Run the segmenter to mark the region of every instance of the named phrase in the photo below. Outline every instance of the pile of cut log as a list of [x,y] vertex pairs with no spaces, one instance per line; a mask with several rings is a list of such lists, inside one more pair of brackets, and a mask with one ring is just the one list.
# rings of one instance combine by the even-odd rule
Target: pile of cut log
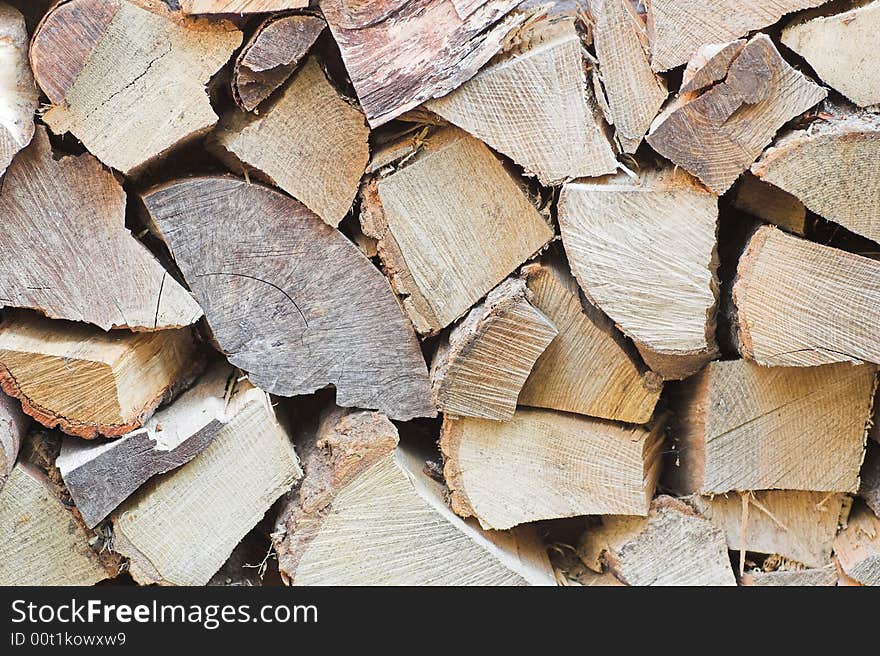
[[880,31],[880,0],[567,0],[2,0],[0,21],[0,584],[349,585],[880,585],[880,431],[873,418],[880,352],[880,71],[875,62]]

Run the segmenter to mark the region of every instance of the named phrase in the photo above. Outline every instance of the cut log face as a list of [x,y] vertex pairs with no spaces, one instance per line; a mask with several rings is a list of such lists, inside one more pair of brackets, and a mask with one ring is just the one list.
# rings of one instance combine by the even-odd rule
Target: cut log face
[[713,44],[706,44],[700,47],[689,60],[684,72],[679,95],[695,93],[724,79],[734,59],[738,57],[746,43],[745,39],[738,39],[727,43]]
[[509,279],[491,292],[483,303],[476,307],[451,331],[448,341],[439,348],[432,364],[431,373],[434,401],[438,409],[448,415],[507,420],[513,417],[519,393],[537,359],[557,335],[557,329],[549,318],[528,302],[532,295],[522,279]]
[[204,85],[230,58],[234,50],[241,45],[242,35],[230,22],[189,18],[170,10],[162,0],[73,0],[58,5],[45,16],[32,41],[30,55],[35,78],[53,105],[42,118],[56,134],[70,132],[105,164],[128,174],[186,139],[202,134],[217,122]]
[[679,426],[675,429],[677,465],[669,470],[669,484],[680,493],[716,494],[736,490],[758,490],[775,489],[854,493],[858,488],[859,469],[864,455],[865,431],[874,392],[876,368],[872,365],[837,364],[818,367],[761,367],[753,363],[739,360],[712,363],[683,386],[678,403]]
[[66,437],[56,462],[65,483],[87,525],[93,528],[150,478],[184,465],[208,447],[222,428],[236,417],[237,412],[241,410],[240,399],[247,398],[250,384],[245,382],[234,387],[234,394],[227,396],[234,383],[234,370],[223,363],[212,367],[195,386],[170,405],[158,411],[144,426],[116,440],[94,443]]
[[494,154],[484,144],[460,130],[449,128],[432,135],[409,163],[377,181],[379,207],[374,214],[380,225],[361,225],[366,235],[379,239],[379,255],[397,293],[403,297],[403,304],[419,333],[434,333],[450,324],[553,238],[554,232]]
[[181,8],[183,12],[191,14],[241,14],[271,12],[303,8],[309,6],[309,0],[181,0]]
[[238,106],[246,111],[253,111],[288,79],[325,27],[324,21],[318,16],[302,14],[274,16],[262,23],[236,59],[232,82],[233,96]]
[[662,380],[653,372],[642,372],[622,344],[623,340],[609,320],[596,309],[582,301],[577,283],[560,259],[547,257],[540,262],[524,266],[523,273],[534,296],[532,303],[556,325],[559,333],[537,360],[519,395],[520,405],[552,409],[638,424],[644,424],[650,420],[663,387]]
[[556,185],[573,178],[595,176],[614,172],[618,164],[587,93],[581,41],[572,21],[564,20],[543,31],[515,54],[485,68],[475,77],[447,96],[427,103],[427,108],[482,140],[496,150],[508,156],[545,185]]
[[238,112],[226,116],[214,136],[218,145],[234,158],[259,170],[273,183],[299,200],[331,226],[337,226],[350,209],[369,159],[369,131],[364,122],[363,114],[340,97],[325,76],[316,58],[310,57],[279,97],[259,118]]
[[788,570],[780,570],[765,572],[758,570],[745,573],[742,579],[742,585],[749,586],[794,586],[799,587],[834,586],[838,585],[838,575],[834,565],[830,564],[819,568]]
[[22,412],[20,404],[11,397],[4,395],[0,395],[0,490],[2,490],[6,480],[15,465],[20,446],[30,424],[30,418]]
[[117,180],[92,156],[54,158],[46,131],[40,126],[31,145],[18,155],[6,174],[0,194],[0,213],[6,227],[0,234],[0,260],[18,264],[0,269],[0,301],[2,305],[35,309],[50,317],[91,323],[105,329],[124,327],[146,330],[185,326],[197,321],[202,313],[192,296],[174,280],[149,251],[125,227],[126,194]]
[[738,181],[733,198],[733,206],[740,210],[784,229],[797,235],[804,236],[806,229],[806,207],[798,198],[783,190],[758,178],[752,174],[746,173]]
[[652,502],[649,517],[604,517],[601,527],[586,530],[577,549],[582,560],[587,566],[599,571],[604,564],[619,579],[628,585],[639,586],[728,586],[737,585],[727,550],[727,545],[723,531],[698,515],[684,503],[671,497],[661,496]]
[[830,16],[818,17],[804,22],[791,24],[782,31],[782,42],[807,60],[822,80],[860,106],[865,107],[880,104],[880,70],[872,61],[877,49],[877,35],[880,30],[880,1],[874,0],[851,10]]
[[339,231],[327,225],[298,202],[268,188],[227,177],[203,177],[171,183],[145,194],[144,203],[204,311],[214,336],[230,363],[246,371],[253,383],[271,393],[286,396],[306,394],[334,384],[339,405],[379,409],[397,420],[434,415],[427,368],[415,335],[382,274]]
[[855,361],[880,362],[880,262],[792,236],[771,227],[762,227],[755,233],[739,262],[737,276],[733,289],[740,352],[746,357],[766,366],[813,366],[832,362]]
[[303,461],[307,476],[280,515],[276,534],[283,536],[276,544],[280,571],[287,582],[294,585],[323,585],[344,582],[348,585],[498,585],[553,584],[553,575],[546,553],[531,526],[507,532],[486,533],[452,514],[443,500],[443,488],[423,473],[424,461],[408,448],[395,448],[398,442],[397,429],[380,414],[331,408],[324,413],[314,434],[307,437],[303,449]]
[[770,38],[759,33],[749,41],[732,61],[724,79],[695,97],[688,95],[680,98],[666,109],[655,121],[647,138],[648,143],[659,153],[694,175],[717,194],[725,192],[743,171],[753,163],[783,124],[826,98],[827,92],[790,66],[779,54]]
[[777,22],[783,15],[822,4],[825,0],[776,0],[769,2],[762,0],[722,0],[718,2],[695,2],[691,0],[652,0],[648,6],[648,21],[653,67],[655,71],[664,71],[685,63],[703,44],[727,42],[745,35],[750,32]]
[[278,423],[268,395],[255,387],[241,390],[230,402],[229,421],[219,428],[210,446],[184,466],[153,479],[120,507],[113,515],[114,543],[118,552],[130,558],[130,573],[141,584],[186,585],[204,585],[229,557],[235,547],[262,518],[274,501],[289,490],[301,476],[298,459],[286,430]]
[[89,544],[94,536],[52,492],[44,475],[29,465],[21,463],[13,469],[5,486],[0,493],[0,586],[89,586],[112,576],[101,562],[96,551]]
[[646,515],[659,472],[664,429],[662,420],[651,430],[639,427],[627,427],[579,416],[543,410],[520,408],[509,423],[467,418],[457,419],[445,418],[441,435],[441,446],[445,462],[444,474],[451,493],[451,504],[454,511],[464,517],[475,516],[486,529],[503,529],[527,522],[589,514]]
[[812,211],[876,242],[880,242],[880,117],[867,114],[858,116],[842,110],[836,118],[813,123],[808,130],[795,131],[778,140],[752,167],[752,172],[766,182],[771,183],[798,198]]
[[847,526],[837,537],[835,541],[835,552],[841,567],[846,575],[863,585],[880,586],[880,519],[867,508],[859,505],[853,512],[849,519]]
[[462,18],[452,0],[415,0],[410,2],[352,3],[345,0],[321,0],[320,7],[338,45],[347,70],[371,126],[375,128],[426,101],[447,94],[469,79],[500,50],[505,37],[529,17],[524,13],[508,14],[519,4],[519,0],[475,0],[466,16]]
[[778,554],[807,566],[817,568],[830,565],[833,542],[840,524],[845,523],[851,506],[851,499],[847,495],[819,492],[781,491],[745,492],[748,498],[748,509],[744,518],[742,508],[743,504],[740,494],[733,493],[711,497],[693,497],[688,501],[698,512],[724,531],[729,549],[733,551],[746,551],[764,554]]
[[20,12],[5,3],[0,3],[0,177],[5,172],[16,153],[29,144],[34,134],[34,115],[40,102],[28,60],[28,36],[24,18]]
[[865,459],[862,468],[859,495],[876,515],[880,518],[880,447],[869,442]]
[[0,384],[5,392],[19,399],[25,412],[49,428],[57,427],[69,434],[89,439],[98,435],[119,436],[141,427],[160,403],[188,384],[201,365],[193,335],[189,328],[145,333],[115,332],[107,333],[86,325],[49,320],[30,313],[7,313],[0,330]]
[[626,335],[632,338],[647,364],[664,378],[683,378],[695,372],[717,354],[714,338],[717,258],[715,254],[718,210],[717,198],[700,186],[687,174],[665,169],[661,171],[645,171],[637,182],[623,174],[610,178],[566,184],[560,197],[559,218],[563,242],[574,274],[589,299],[610,316]]

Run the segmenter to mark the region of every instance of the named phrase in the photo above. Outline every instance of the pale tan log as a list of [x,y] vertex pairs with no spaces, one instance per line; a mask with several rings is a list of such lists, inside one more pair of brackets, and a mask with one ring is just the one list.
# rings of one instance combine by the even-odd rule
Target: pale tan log
[[189,328],[145,333],[118,331],[108,333],[87,325],[48,320],[33,313],[5,312],[5,319],[0,328],[0,384],[5,392],[19,399],[25,412],[47,427],[57,427],[67,433],[88,439],[101,435],[118,436],[142,426],[161,402],[186,386],[201,366],[193,334]]
[[0,190],[0,212],[6,228],[0,232],[0,260],[17,265],[0,269],[0,305],[35,309],[49,317],[92,323],[104,329],[123,327],[146,330],[186,326],[198,320],[203,313],[192,296],[174,280],[150,252],[125,227],[126,195],[121,184],[90,154],[55,158],[45,128],[39,127],[31,144],[17,156],[8,170]]
[[19,450],[30,423],[30,418],[23,412],[19,403],[14,399],[4,394],[0,394],[0,490],[2,490],[6,480],[15,465]]
[[865,459],[862,467],[860,484],[859,495],[876,515],[880,518],[880,447],[869,442]]
[[377,182],[378,194],[372,197],[381,204],[372,214],[373,225],[361,224],[366,235],[379,239],[378,250],[385,269],[418,333],[433,333],[450,324],[553,238],[553,231],[493,153],[482,142],[455,128],[448,128],[428,136],[418,153],[402,166]]
[[73,0],[55,6],[42,21],[32,41],[30,55],[35,78],[53,105],[42,117],[55,134],[70,132],[104,163],[128,175],[184,140],[200,136],[218,121],[205,90],[206,83],[229,59],[242,40],[242,34],[230,22],[191,18],[170,10],[162,0]]
[[486,532],[452,514],[443,499],[443,487],[424,474],[424,460],[408,447],[398,447],[397,429],[381,414],[330,408],[323,413],[318,426],[305,440],[302,457],[307,477],[279,515],[276,546],[280,570],[286,582],[293,585],[496,585],[553,584],[554,578],[545,550],[532,526],[504,532]]
[[118,552],[130,558],[130,573],[140,584],[185,585],[204,585],[229,557],[235,547],[262,518],[274,501],[289,490],[302,474],[290,437],[277,419],[269,396],[257,388],[246,387],[232,397],[227,412],[229,419],[218,431],[210,446],[184,466],[151,480],[113,514],[114,546]]
[[780,55],[770,38],[759,33],[747,43],[730,65],[726,78],[698,94],[686,94],[675,101],[654,121],[646,141],[659,153],[694,175],[717,194],[725,192],[742,172],[752,164],[783,124],[826,98],[827,92],[790,66]]
[[846,527],[837,537],[834,545],[837,558],[844,573],[859,583],[871,586],[880,586],[880,519],[865,506],[857,506],[853,511]]
[[775,489],[854,493],[858,488],[858,476],[865,449],[865,431],[875,387],[876,367],[869,365],[832,364],[820,367],[762,367],[747,361],[737,360],[710,363],[703,371],[685,383],[677,400],[676,462],[668,471],[670,485],[681,493],[713,494],[736,490],[760,490]]
[[697,92],[725,78],[732,62],[741,52],[746,43],[745,39],[739,39],[726,43],[712,43],[703,45],[691,56],[683,73],[682,83],[679,91],[680,95]]
[[860,106],[865,107],[880,104],[880,70],[874,61],[877,51],[877,40],[880,29],[880,1],[875,0],[838,14],[817,17],[807,21],[790,23],[782,32],[782,43],[804,57],[823,81]]
[[0,177],[4,173],[17,152],[28,145],[34,135],[34,117],[39,101],[38,94],[28,60],[28,37],[24,18],[18,10],[4,3],[0,3]]
[[537,359],[557,335],[557,330],[552,321],[528,301],[533,296],[522,279],[509,279],[490,292],[485,301],[473,309],[451,332],[447,341],[438,348],[431,366],[433,397],[438,410],[450,416],[476,417],[508,421],[514,414],[518,396]]
[[538,263],[530,264],[523,268],[523,273],[534,296],[532,303],[556,324],[559,333],[535,364],[519,395],[520,405],[552,409],[639,424],[649,422],[663,387],[662,381],[654,372],[640,370],[611,322],[592,306],[582,300],[577,283],[560,257],[545,257]]
[[582,43],[571,20],[564,20],[537,33],[528,43],[509,56],[487,67],[451,94],[426,104],[427,108],[479,138],[496,150],[508,156],[545,185],[555,185],[569,179],[584,176],[588,177],[615,172],[617,163],[587,90],[582,54]]
[[858,587],[863,585],[863,584],[852,578],[844,572],[837,556],[835,555],[833,559],[834,564],[837,575],[837,586],[842,587]]
[[636,182],[623,173],[613,177],[567,184],[560,197],[559,218],[563,242],[574,274],[588,298],[607,314],[636,345],[648,365],[665,378],[683,378],[695,372],[716,354],[714,335],[717,280],[716,234],[718,213],[717,197],[703,188],[686,173],[667,168],[644,171]]
[[660,456],[665,428],[661,419],[652,429],[624,426],[580,416],[544,410],[520,408],[509,423],[467,418],[458,419],[444,418],[440,442],[445,462],[444,475],[451,492],[451,504],[456,513],[465,517],[476,516],[484,528],[504,529],[527,522],[589,514],[646,514],[660,468]]
[[854,361],[880,362],[880,262],[799,238],[768,226],[760,228],[752,238],[739,262],[733,297],[736,308],[739,348],[743,356],[766,366],[812,366],[831,362]]
[[814,212],[876,242],[880,242],[880,117],[869,114],[854,114],[843,109],[833,108],[834,118],[813,122],[809,129],[793,131],[775,142],[752,167],[752,172],[763,180],[795,196]]
[[806,207],[798,198],[783,190],[749,173],[745,173],[739,178],[732,200],[733,206],[742,211],[803,237],[806,229]]
[[742,585],[749,586],[794,586],[798,587],[833,586],[838,585],[838,574],[833,564],[829,564],[822,567],[809,569],[779,570],[768,572],[757,570],[745,573],[742,578]]
[[578,551],[583,563],[599,572],[603,565],[625,584],[636,586],[727,586],[736,584],[723,531],[698,515],[682,501],[664,495],[652,501],[648,517],[607,516],[602,518],[602,526],[587,529],[580,541]]
[[778,490],[758,492],[744,492],[747,498],[748,507],[744,521],[742,496],[739,492],[707,497],[692,497],[687,500],[698,512],[724,531],[730,551],[746,551],[764,554],[776,554],[810,567],[817,568],[830,565],[833,542],[839,526],[845,524],[852,502],[851,498],[844,494],[831,494],[823,492],[812,492]]
[[648,5],[648,21],[653,69],[663,71],[685,63],[703,44],[727,42],[753,31],[777,22],[783,15],[822,4],[825,0],[721,0],[713,2],[696,2],[692,0],[652,0]]
[[369,131],[359,110],[340,97],[321,69],[317,59],[309,57],[273,105],[258,117],[236,111],[226,116],[213,136],[222,153],[257,169],[273,183],[299,200],[329,225],[336,227],[350,209],[369,159]]
[[309,0],[181,0],[181,8],[185,13],[196,14],[241,14],[271,12],[303,8],[309,6]]

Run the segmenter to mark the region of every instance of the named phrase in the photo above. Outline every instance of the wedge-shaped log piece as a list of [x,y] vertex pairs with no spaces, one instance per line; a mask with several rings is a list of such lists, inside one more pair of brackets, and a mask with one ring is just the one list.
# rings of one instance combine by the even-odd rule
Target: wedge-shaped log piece
[[184,140],[200,135],[218,121],[205,90],[206,83],[225,64],[242,41],[242,34],[229,22],[189,18],[171,10],[162,0],[72,0],[56,5],[44,18],[32,41],[30,54],[34,77],[53,105],[42,118],[56,134],[70,132],[103,162],[127,175]]
[[663,421],[658,421],[654,428],[629,427],[559,412],[520,408],[509,423],[467,418],[457,419],[445,418],[441,435],[441,447],[445,461],[444,475],[451,492],[451,504],[456,513],[465,517],[476,516],[484,528],[504,529],[527,522],[589,514],[646,515],[659,473],[664,430]]
[[89,527],[94,527],[150,478],[186,464],[206,448],[225,425],[234,420],[240,409],[240,399],[246,398],[250,383],[234,384],[233,369],[223,363],[212,367],[195,386],[170,405],[158,411],[144,426],[116,440],[100,442],[84,442],[75,438],[65,438],[56,464],[77,507]]
[[326,77],[314,57],[308,59],[289,85],[282,91],[277,101],[258,117],[236,111],[225,117],[221,127],[214,136],[226,159],[230,156],[258,169],[275,184],[299,200],[330,225],[336,227],[350,209],[369,159],[368,130],[361,112],[341,98]]
[[809,569],[779,570],[767,572],[757,570],[745,573],[742,578],[742,585],[749,586],[795,586],[799,587],[832,586],[838,585],[838,575],[834,565],[830,564],[822,567]]
[[310,0],[181,0],[181,8],[184,12],[192,14],[244,14],[280,11],[307,7]]
[[777,141],[752,167],[752,171],[763,180],[772,184],[795,196],[814,212],[876,242],[880,242],[880,117],[868,114],[858,115],[844,111],[837,113],[836,118],[814,122],[808,130],[793,131]]
[[130,572],[140,584],[204,585],[225,562],[236,546],[261,519],[275,500],[288,491],[301,476],[300,466],[289,436],[276,417],[269,396],[257,388],[245,387],[232,397],[227,411],[229,419],[217,432],[209,447],[184,466],[155,478],[143,487],[113,514],[114,544],[117,551],[130,558]]
[[69,434],[89,439],[99,435],[120,436],[142,426],[160,403],[187,385],[201,365],[193,335],[189,328],[143,333],[123,331],[105,332],[87,325],[48,320],[33,313],[8,312],[0,329],[0,384],[5,392],[19,399],[25,412],[49,428],[57,427]]
[[711,363],[701,372],[684,384],[677,399],[676,465],[668,470],[670,486],[682,493],[716,494],[734,490],[778,489],[854,493],[858,488],[858,476],[865,449],[865,431],[874,392],[876,368],[872,365],[835,364],[819,367],[764,367],[742,360]]
[[865,459],[862,468],[859,495],[876,515],[880,518],[880,447],[869,442]]
[[469,79],[500,50],[505,37],[529,17],[525,12],[507,15],[519,4],[520,0],[475,0],[468,15],[463,17],[452,0],[414,0],[410,2],[353,3],[346,0],[321,0],[319,4],[337,43],[354,87],[372,127],[377,127],[427,100],[445,95]]
[[617,162],[587,92],[582,53],[582,44],[572,21],[564,19],[536,35],[521,50],[486,68],[451,94],[428,103],[426,107],[474,135],[498,151],[508,156],[545,185],[555,185],[572,178],[594,176],[615,172]]
[[448,415],[503,420],[511,419],[516,408],[517,398],[537,359],[558,334],[551,320],[528,302],[532,295],[522,279],[509,279],[491,292],[483,303],[473,309],[462,322],[453,328],[447,342],[443,343],[435,355],[431,370],[434,401],[438,409]]
[[865,506],[857,506],[853,511],[846,528],[838,535],[834,545],[838,561],[844,573],[862,585],[880,586],[880,519]]
[[325,27],[325,23],[319,16],[302,14],[272,16],[262,23],[237,57],[233,73],[232,86],[233,96],[237,105],[246,111],[253,111],[288,79]]
[[652,502],[649,515],[643,518],[619,516],[603,517],[601,526],[587,529],[578,546],[579,555],[585,564],[598,572],[604,565],[619,579],[628,585],[639,586],[720,586],[737,585],[729,557],[723,531],[698,515],[685,502],[662,495]]
[[330,408],[322,414],[316,430],[307,435],[302,453],[306,477],[280,515],[276,532],[279,567],[286,582],[295,585],[494,585],[553,584],[554,578],[544,547],[530,526],[507,532],[485,532],[454,515],[443,501],[443,487],[423,473],[424,462],[413,449],[398,447],[397,429],[381,414]]
[[364,201],[376,205],[370,226],[361,217],[364,233],[379,240],[379,255],[397,293],[403,297],[403,304],[419,333],[434,333],[450,324],[553,238],[553,231],[493,153],[478,140],[457,129],[450,128],[431,135],[420,151],[407,164],[377,181],[378,195]]
[[19,403],[13,398],[2,394],[0,398],[0,489],[1,491],[6,480],[15,465],[19,450],[30,423],[30,418],[23,412]]
[[685,95],[674,102],[656,119],[647,138],[648,143],[659,153],[697,177],[708,187],[718,194],[725,192],[742,172],[752,164],[783,124],[826,98],[827,92],[790,66],[780,55],[770,38],[759,33],[747,43],[730,65],[725,79],[701,93]]
[[732,201],[735,208],[800,236],[804,236],[806,229],[806,207],[799,199],[787,192],[747,172],[741,176],[735,189]]
[[11,264],[0,269],[0,305],[35,309],[50,317],[92,323],[106,330],[117,326],[148,330],[190,325],[203,314],[192,296],[174,280],[149,251],[125,227],[126,195],[118,181],[89,154],[55,160],[45,129],[40,126],[31,145],[20,153],[8,170],[0,190],[0,212],[6,228],[0,232],[0,260]]
[[652,372],[642,372],[624,346],[622,338],[608,319],[581,298],[580,289],[561,258],[547,256],[539,263],[530,264],[522,269],[533,295],[532,304],[544,313],[556,326],[559,333],[536,362],[519,396],[520,405],[552,409],[639,424],[649,422],[663,387],[662,380]]
[[399,307],[385,277],[341,233],[326,224],[298,202],[268,188],[227,177],[203,177],[175,182],[150,191],[143,197],[148,211],[203,309],[214,337],[232,364],[246,371],[254,384],[274,394],[289,396],[307,394],[331,384],[335,386],[339,405],[379,409],[397,420],[434,414],[427,368],[412,328]]
[[24,18],[19,11],[4,3],[0,3],[0,175],[1,177],[17,152],[28,145],[34,135],[34,115],[40,101],[28,60],[28,36]]
[[570,183],[564,187],[560,199],[559,218],[563,242],[574,274],[588,298],[607,314],[636,345],[648,365],[665,378],[683,378],[695,372],[716,355],[714,336],[716,295],[716,235],[718,212],[717,198],[684,173],[670,169],[648,170],[636,181],[623,174],[614,177]]
[[851,505],[851,499],[847,495],[819,492],[779,491],[746,492],[748,507],[744,517],[742,497],[737,493],[707,497],[693,497],[687,501],[701,514],[724,531],[729,549],[734,552],[742,550],[764,554],[778,554],[807,566],[816,568],[830,565],[833,542],[840,524],[845,524]]
[[880,262],[792,236],[772,227],[762,227],[753,236],[739,262],[737,276],[733,289],[740,352],[746,357],[766,366],[813,366],[831,362],[852,361],[880,362]]
[[652,0],[648,5],[648,22],[653,68],[660,72],[686,63],[703,44],[728,42],[753,31],[777,22],[783,15],[822,4],[825,0],[733,0],[723,0],[712,2],[695,2],[691,0]]
[[873,62],[877,49],[877,36],[880,31],[880,1],[874,0],[845,12],[791,24],[782,31],[782,43],[804,57],[822,80],[857,104],[864,107],[880,104],[880,69]]

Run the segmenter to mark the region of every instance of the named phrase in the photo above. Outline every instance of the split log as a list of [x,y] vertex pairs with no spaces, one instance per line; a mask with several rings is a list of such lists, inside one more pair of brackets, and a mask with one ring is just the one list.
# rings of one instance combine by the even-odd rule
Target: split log
[[370,215],[373,224],[361,223],[364,233],[377,239],[380,258],[396,292],[403,297],[403,305],[419,333],[435,333],[450,324],[553,238],[553,230],[493,153],[478,140],[455,128],[449,128],[430,135],[413,157],[376,183],[377,194],[364,198],[375,205]]
[[170,10],[162,0],[72,0],[58,4],[44,17],[32,40],[30,56],[35,79],[53,105],[41,117],[56,134],[70,132],[103,162],[125,174],[132,173],[181,142],[204,133],[218,121],[205,90],[206,82],[222,67],[241,44],[242,34],[229,22],[189,18]]
[[116,440],[100,442],[84,442],[75,438],[65,438],[56,464],[78,509],[89,527],[94,527],[144,483],[155,475],[167,472],[186,464],[208,447],[223,427],[231,421],[241,409],[238,399],[251,387],[247,382],[235,386],[234,370],[223,363],[212,367],[195,386],[170,405],[158,411],[144,426]]
[[769,2],[762,0],[724,0],[708,3],[685,0],[652,0],[648,5],[648,25],[653,67],[655,71],[664,71],[685,63],[703,44],[727,42],[777,22],[783,15],[822,4],[825,0],[776,0]]
[[181,0],[181,8],[184,13],[195,14],[242,14],[271,12],[303,8],[309,6],[309,0]]
[[724,79],[701,93],[683,96],[669,106],[655,121],[647,138],[648,143],[658,152],[694,175],[717,194],[725,192],[742,172],[752,164],[783,124],[826,98],[827,92],[789,65],[779,54],[770,38],[760,33],[749,41],[732,61]]
[[15,465],[20,446],[30,424],[30,418],[22,412],[20,404],[10,397],[0,394],[0,490],[1,492],[6,480]]
[[780,491],[744,492],[749,505],[744,518],[742,495],[734,493],[709,497],[694,497],[687,500],[698,512],[724,531],[729,550],[781,555],[809,567],[819,568],[830,564],[833,542],[840,524],[845,524],[852,502],[848,495],[819,492]]
[[829,16],[820,16],[804,22],[797,22],[786,27],[782,34],[782,43],[804,57],[823,81],[860,106],[865,107],[880,104],[880,71],[873,61],[877,46],[877,35],[880,30],[880,1],[875,0],[844,12]]
[[863,585],[863,584],[852,578],[845,573],[842,568],[838,558],[834,555],[833,561],[837,575],[837,587],[858,587]]
[[397,429],[380,414],[331,408],[322,414],[316,430],[305,442],[302,457],[307,476],[279,516],[276,547],[280,570],[286,582],[295,585],[324,585],[342,582],[351,585],[496,585],[553,584],[553,575],[546,552],[532,527],[524,527],[507,532],[485,532],[455,516],[444,503],[442,487],[423,473],[424,463],[413,450],[398,446]]
[[836,554],[841,567],[846,575],[863,585],[880,586],[880,519],[866,507],[859,506],[854,509],[844,530],[839,533],[834,545]]
[[798,198],[812,211],[876,242],[880,242],[880,117],[867,114],[859,115],[835,109],[835,117],[814,122],[807,130],[797,130],[776,141],[752,167],[753,174]]
[[603,517],[601,527],[586,530],[577,549],[582,560],[590,568],[600,572],[604,564],[622,582],[635,586],[681,586],[688,585],[711,586],[730,586],[736,584],[723,531],[698,515],[683,502],[662,495],[652,502],[649,515],[645,518],[621,516]]
[[624,346],[622,338],[607,318],[581,298],[577,283],[559,258],[545,257],[541,262],[527,265],[522,271],[534,296],[532,303],[556,325],[558,334],[535,364],[519,395],[520,405],[551,409],[638,424],[644,424],[650,420],[663,387],[662,380],[651,371],[642,372]]
[[307,394],[334,384],[339,405],[379,409],[395,419],[434,415],[427,368],[416,338],[383,275],[340,232],[327,225],[298,202],[268,188],[227,177],[201,177],[174,182],[148,192],[143,198],[154,224],[169,247],[191,289],[202,306],[216,341],[231,363],[247,372],[253,383],[271,393],[286,396]]
[[679,95],[692,94],[702,90],[720,81],[724,80],[733,61],[738,57],[746,43],[745,39],[739,39],[726,43],[716,44],[712,43],[701,46],[690,58],[684,71],[680,88]]
[[0,177],[5,172],[16,153],[28,145],[34,135],[34,115],[40,102],[28,60],[28,36],[23,15],[16,9],[4,3],[0,3],[0,117]]
[[803,237],[806,230],[806,207],[797,197],[749,173],[745,173],[739,178],[732,200],[733,206],[737,209]]
[[609,142],[603,133],[600,119],[586,87],[581,40],[571,20],[563,20],[537,33],[513,54],[485,68],[472,79],[450,94],[426,104],[427,108],[467,131],[510,158],[545,185],[557,185],[566,180],[583,176],[589,177],[615,172],[617,163]]
[[8,312],[0,329],[0,384],[5,392],[19,399],[25,412],[49,428],[57,427],[66,433],[88,439],[101,435],[120,436],[142,426],[160,403],[186,387],[201,365],[191,329],[181,329],[142,333],[119,331],[107,333],[88,325],[49,320],[31,313]]
[[430,99],[445,95],[469,79],[500,50],[505,37],[528,19],[529,14],[522,12],[510,14],[521,0],[474,0],[468,12],[462,12],[453,0],[416,0],[409,2],[353,3],[342,0],[321,0],[319,4],[339,48],[347,70],[371,126],[375,128]]
[[689,175],[666,169],[644,171],[637,182],[623,174],[608,178],[570,183],[564,187],[560,198],[559,219],[563,242],[574,274],[588,298],[607,314],[635,344],[648,366],[665,378],[684,378],[698,370],[717,353],[714,335],[717,282],[716,236],[718,213],[717,197],[700,186]]
[[318,16],[306,14],[272,16],[262,23],[237,57],[234,68],[232,82],[233,97],[238,106],[246,111],[253,111],[288,79],[312,46],[325,27],[323,19]]
[[742,585],[749,586],[795,586],[799,587],[834,586],[838,585],[838,574],[833,564],[829,564],[822,567],[810,569],[780,570],[766,572],[757,570],[745,573],[742,578]]
[[259,117],[236,111],[224,118],[212,141],[219,149],[221,158],[234,164],[242,162],[257,169],[271,182],[298,199],[329,225],[336,227],[351,208],[369,159],[368,131],[362,113],[339,96],[314,57],[310,57],[272,105]]
[[226,561],[236,546],[261,519],[274,501],[289,490],[302,474],[290,437],[277,419],[268,395],[255,387],[245,387],[231,398],[227,414],[229,421],[219,428],[210,446],[184,466],[152,479],[113,514],[114,544],[117,551],[130,558],[130,573],[140,584],[187,585],[204,585]]
[[485,301],[471,311],[463,321],[453,328],[446,343],[441,345],[434,357],[431,372],[434,403],[445,415],[507,420],[513,417],[519,394],[537,359],[557,335],[557,330],[552,321],[528,301],[533,296],[522,279],[509,279],[490,292]]
[[192,296],[174,280],[150,252],[125,228],[126,194],[118,181],[91,154],[54,158],[45,128],[39,127],[32,143],[16,157],[5,176],[0,194],[0,213],[6,227],[0,234],[0,260],[18,264],[0,269],[0,305],[35,309],[49,317],[92,323],[105,330],[120,327],[149,330],[190,325],[203,314]]
[[865,449],[864,435],[874,393],[876,368],[872,365],[833,364],[819,367],[764,367],[742,360],[710,363],[704,370],[684,384],[677,400],[678,420],[675,432],[677,463],[668,472],[671,487],[681,493],[717,494],[735,490],[762,490],[775,489],[854,493],[858,488],[858,476]]
[[589,514],[646,514],[661,467],[660,453],[665,429],[661,419],[652,429],[622,426],[585,417],[543,410],[520,408],[511,421],[502,423],[480,419],[444,419],[440,442],[445,462],[444,475],[451,492],[451,504],[454,511],[464,517],[475,516],[485,529],[503,529],[527,522]]
[[609,123],[613,124],[617,140],[623,152],[634,153],[641,143],[668,94],[665,81],[653,72],[648,58],[645,26],[642,18],[636,14],[630,0],[590,0],[590,12],[594,21],[593,36],[598,63],[598,73],[607,103]]
[[876,515],[880,518],[880,447],[874,444],[869,444],[861,472],[861,478],[859,491],[859,495]]
[[880,363],[880,262],[792,236],[771,227],[762,227],[753,236],[739,262],[733,293],[740,352],[746,357],[766,366],[813,366],[832,362],[863,361]]

